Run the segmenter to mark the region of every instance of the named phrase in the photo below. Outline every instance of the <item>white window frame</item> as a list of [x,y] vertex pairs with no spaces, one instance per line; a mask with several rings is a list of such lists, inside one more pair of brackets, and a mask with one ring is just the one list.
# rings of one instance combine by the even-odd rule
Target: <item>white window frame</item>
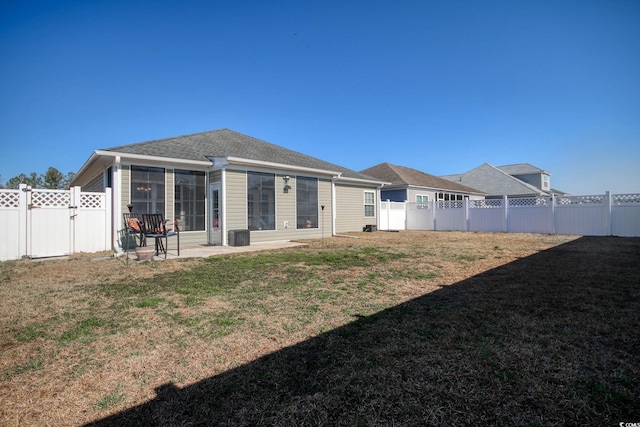
[[[305,229],[315,229],[319,228],[319,218],[318,209],[320,204],[319,201],[319,180],[318,178],[302,176],[296,176],[296,229],[300,230]],[[315,182],[315,201],[306,201],[306,204],[315,208],[315,217],[307,217],[307,221],[301,223],[301,218],[298,216],[300,209],[305,202],[301,202],[298,198],[299,193],[298,192],[301,188],[300,183],[306,181],[311,181]]]
[[[376,216],[376,211],[375,207],[376,203],[376,192],[374,191],[364,191],[363,193],[364,209],[364,217],[367,218],[375,218]],[[370,215],[367,214],[367,207],[371,207],[373,211],[374,212]],[[367,201],[367,195],[369,194],[371,195],[373,200],[370,202]]]

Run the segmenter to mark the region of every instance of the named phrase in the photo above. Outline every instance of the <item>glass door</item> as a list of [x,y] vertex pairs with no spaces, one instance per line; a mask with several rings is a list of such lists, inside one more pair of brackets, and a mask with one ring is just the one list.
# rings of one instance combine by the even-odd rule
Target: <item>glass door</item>
[[219,182],[210,184],[209,191],[209,215],[208,240],[210,245],[222,245],[222,209],[220,193],[221,193],[221,184]]

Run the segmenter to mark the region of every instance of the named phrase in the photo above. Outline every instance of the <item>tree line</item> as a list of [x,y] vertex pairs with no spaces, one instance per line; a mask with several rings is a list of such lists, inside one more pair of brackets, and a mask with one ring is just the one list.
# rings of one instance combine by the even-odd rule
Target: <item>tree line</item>
[[20,184],[25,184],[33,188],[56,189],[65,189],[69,188],[70,183],[75,175],[74,171],[64,174],[54,167],[49,167],[45,173],[39,174],[33,172],[28,175],[21,173],[20,175],[10,178],[3,186],[1,175],[0,178],[0,188],[17,189]]

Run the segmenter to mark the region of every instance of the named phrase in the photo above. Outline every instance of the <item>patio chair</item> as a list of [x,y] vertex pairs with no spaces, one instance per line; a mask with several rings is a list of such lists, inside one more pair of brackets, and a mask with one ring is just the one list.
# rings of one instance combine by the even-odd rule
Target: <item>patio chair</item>
[[177,255],[180,256],[180,250],[179,229],[177,221],[174,220],[173,230],[167,229],[165,221],[162,214],[142,214],[142,222],[144,229],[144,233],[145,238],[155,238],[155,243],[156,255],[163,251],[166,260],[168,248],[168,238],[174,236],[177,238]]
[[129,246],[129,238],[132,237],[134,242],[137,241],[136,246],[144,246],[144,235],[139,215],[131,213],[123,213],[123,217],[124,229],[126,233],[126,249],[128,252]]

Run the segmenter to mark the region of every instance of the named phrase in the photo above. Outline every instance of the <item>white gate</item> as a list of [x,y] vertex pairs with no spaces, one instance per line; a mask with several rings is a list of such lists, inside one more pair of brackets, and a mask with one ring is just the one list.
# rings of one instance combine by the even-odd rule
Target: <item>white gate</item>
[[82,252],[97,252],[111,249],[111,193],[109,188],[103,193],[82,193],[80,187],[74,187],[69,190],[55,190],[33,189],[21,184],[20,190],[0,190],[0,255],[0,261],[27,257],[34,258],[59,256]]
[[403,202],[392,202],[388,200],[384,202],[381,202],[379,228],[381,230],[406,230],[406,204]]
[[72,250],[71,222],[74,218],[74,207],[71,203],[71,192],[62,190],[50,190],[35,189],[27,191],[27,235],[26,256],[32,258],[50,257],[71,254]]

